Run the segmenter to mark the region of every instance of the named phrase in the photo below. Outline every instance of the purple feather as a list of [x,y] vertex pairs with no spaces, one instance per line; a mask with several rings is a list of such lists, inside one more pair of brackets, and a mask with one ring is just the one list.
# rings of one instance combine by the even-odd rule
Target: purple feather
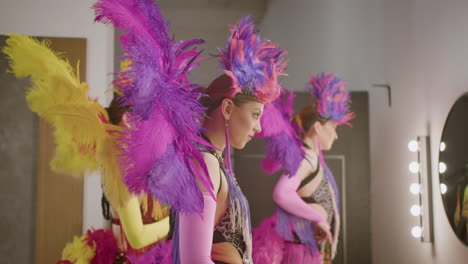
[[[165,153],[154,164],[148,176],[148,189],[152,196],[163,204],[171,204],[171,208],[176,209],[182,213],[189,212],[198,212],[202,210],[203,206],[203,202],[202,194],[194,178],[193,174],[185,162],[183,156],[184,154],[177,150],[174,145],[170,145]],[[177,181],[173,180],[177,177]]]
[[255,136],[262,137],[270,137],[279,135],[285,133],[292,136],[295,132],[290,129],[289,120],[289,116],[285,115],[280,103],[281,99],[282,98],[278,98],[275,102],[265,105],[263,113],[260,120],[262,129],[262,131]]
[[[100,0],[94,6],[96,13],[96,21],[111,23],[125,32],[119,38],[125,51],[124,58],[131,62],[129,69],[118,74],[119,89],[123,93],[124,105],[131,105],[133,113],[131,128],[122,139],[122,164],[124,168],[124,181],[133,193],[149,192],[155,197],[168,204],[176,211],[200,211],[202,199],[192,188],[198,189],[196,178],[209,191],[213,189],[201,155],[198,151],[199,142],[203,142],[199,137],[204,110],[198,100],[202,95],[198,89],[199,86],[189,81],[187,76],[194,67],[199,65],[201,51],[197,51],[197,46],[205,42],[203,40],[175,41],[169,34],[169,26],[162,16],[160,9],[152,0]],[[201,200],[191,200],[183,198],[188,192],[193,199],[197,198]],[[168,161],[169,157],[176,159],[177,167]],[[167,186],[177,186],[172,193],[167,191]],[[195,163],[201,164],[202,171],[197,167]]]
[[319,73],[316,77],[312,75],[309,82],[305,88],[312,93],[312,97],[317,100],[317,108],[320,115],[324,119],[336,122],[338,124],[345,124],[350,125],[349,121],[354,118],[354,113],[349,111],[351,99],[349,91],[346,90],[347,83],[340,79],[332,73]]
[[174,134],[173,127],[159,111],[154,111],[148,120],[142,120],[134,114],[129,114],[129,123],[130,129],[125,131],[120,143],[124,150],[121,162],[124,172],[124,181],[131,192],[138,194],[148,191],[147,184],[147,175],[153,165],[155,158],[161,156],[166,152],[168,144],[174,141]]
[[313,225],[310,221],[290,214],[278,206],[276,206],[277,218],[277,231],[280,236],[287,240],[291,241],[295,241],[294,233],[298,237],[302,244],[303,244],[310,248],[313,254],[317,254],[317,242],[316,242],[313,230]]
[[242,18],[235,26],[230,25],[231,35],[224,50],[218,48],[221,61],[221,68],[233,80],[233,88],[231,93],[226,96],[233,97],[236,93],[241,93],[255,96],[263,103],[269,103],[276,99],[279,95],[281,88],[278,82],[279,75],[285,75],[284,70],[287,63],[283,61],[287,52],[278,48],[278,44],[268,41],[262,40],[255,29],[251,17],[247,16]]
[[304,157],[304,152],[301,148],[302,144],[295,131],[290,120],[293,113],[292,106],[294,95],[291,91],[290,94],[283,102],[281,97],[272,103],[265,106],[263,114],[261,118],[262,132],[256,135],[256,136],[265,138],[266,158],[262,164],[262,169],[267,173],[271,174],[283,167],[284,172],[290,176],[294,175],[299,167]]
[[266,149],[267,157],[272,160],[278,162],[281,166],[286,174],[290,176],[294,175],[298,169],[300,164],[304,157],[304,153],[297,141],[293,138],[289,136],[285,133],[281,134],[281,135],[269,138],[265,138]]
[[205,42],[199,39],[177,42],[169,36],[169,24],[163,19],[160,9],[152,0],[101,0],[94,5],[97,15],[95,20],[105,23],[113,23],[116,28],[122,29],[124,33],[119,38],[126,53],[124,57],[132,62],[131,69],[125,72],[130,77],[129,89],[122,88],[127,103],[133,106],[133,111],[146,120],[156,104],[170,103],[159,94],[160,90],[167,90],[166,86],[184,87],[188,89],[192,87],[185,75],[198,60],[196,59],[201,52],[196,51],[196,46]]
[[[291,118],[293,116],[294,112],[293,107],[294,99],[296,96],[292,90],[283,102],[282,104],[282,108],[285,115]],[[286,90],[284,90],[282,94],[286,93]]]

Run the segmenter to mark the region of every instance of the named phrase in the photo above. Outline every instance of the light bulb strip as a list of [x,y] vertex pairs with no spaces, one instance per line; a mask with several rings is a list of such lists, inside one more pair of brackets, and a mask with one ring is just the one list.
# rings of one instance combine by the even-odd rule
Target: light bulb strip
[[432,206],[430,203],[431,192],[429,176],[430,168],[429,137],[425,136],[418,136],[416,142],[414,139],[408,143],[408,150],[417,155],[417,162],[415,161],[411,162],[408,167],[409,171],[414,175],[417,176],[417,182],[409,185],[410,194],[417,195],[418,203],[412,206],[410,210],[411,215],[418,217],[418,224],[412,228],[410,233],[413,237],[421,239],[422,242],[432,242],[432,226],[431,224],[432,214],[431,210]]

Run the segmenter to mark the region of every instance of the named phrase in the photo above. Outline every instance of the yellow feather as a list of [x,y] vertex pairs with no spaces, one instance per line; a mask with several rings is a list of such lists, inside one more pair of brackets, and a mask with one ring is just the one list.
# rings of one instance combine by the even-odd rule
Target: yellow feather
[[48,82],[43,76],[48,76],[61,75],[76,86],[81,82],[74,76],[72,67],[64,60],[59,58],[59,55],[48,48],[50,43],[46,42],[41,43],[34,39],[28,36],[12,34],[7,34],[6,46],[3,48],[3,52],[10,57],[10,66],[14,74],[19,78],[28,77],[30,76],[34,82]]
[[120,63],[121,72],[122,71],[126,71],[131,69],[131,67],[132,61],[129,59],[123,59]]
[[62,252],[62,260],[68,260],[75,264],[89,264],[95,255],[95,245],[91,247],[87,245],[87,236],[83,235],[82,237],[75,236],[72,242],[66,245]]
[[55,128],[54,135],[57,146],[55,156],[50,166],[56,171],[63,172],[77,176],[83,175],[85,170],[93,171],[101,168],[103,173],[104,191],[113,206],[122,207],[129,197],[128,188],[122,183],[120,167],[117,160],[116,134],[123,129],[118,126],[113,125],[108,122],[109,118],[107,112],[97,101],[89,99],[88,94],[89,88],[87,84],[80,82],[79,77],[69,63],[51,50],[48,43],[39,41],[27,36],[8,34],[6,45],[2,50],[7,56],[12,73],[19,78],[30,77],[32,84],[27,90],[26,97],[30,109],[48,122]]
[[[130,194],[127,187],[124,184],[121,177],[121,168],[119,165],[117,158],[120,153],[116,143],[118,141],[114,138],[106,139],[98,150],[98,159],[102,167],[102,172],[103,180],[102,178],[104,192],[113,208],[120,208],[125,206],[130,197]],[[115,134],[114,137],[118,137]]]
[[99,167],[94,151],[89,150],[85,151],[80,151],[70,134],[59,129],[54,130],[54,136],[56,144],[55,154],[54,158],[51,162],[51,167],[54,171],[62,173],[70,174],[76,177],[80,177],[84,174],[86,170],[94,171],[98,169]]

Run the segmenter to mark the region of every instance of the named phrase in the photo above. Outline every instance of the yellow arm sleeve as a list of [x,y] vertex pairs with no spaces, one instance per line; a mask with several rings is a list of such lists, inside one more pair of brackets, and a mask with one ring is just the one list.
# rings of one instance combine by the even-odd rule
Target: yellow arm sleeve
[[139,249],[154,243],[158,241],[167,235],[169,231],[170,226],[169,221],[169,217],[165,217],[159,221],[149,224],[143,224],[142,216],[141,215],[139,201],[137,197],[131,197],[125,207],[117,209],[123,230],[132,248]]

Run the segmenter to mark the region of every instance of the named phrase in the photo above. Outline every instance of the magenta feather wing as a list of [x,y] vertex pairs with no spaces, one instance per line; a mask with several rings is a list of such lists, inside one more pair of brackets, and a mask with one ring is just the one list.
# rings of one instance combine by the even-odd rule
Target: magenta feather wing
[[[261,166],[264,171],[270,174],[272,174],[281,169],[283,169],[285,173],[291,176],[295,174],[300,164],[304,157],[304,152],[301,148],[302,144],[293,127],[291,121],[293,111],[292,107],[295,94],[291,91],[289,95],[283,100],[281,95],[275,102],[266,105],[261,120],[262,132],[256,136],[264,138],[266,150],[266,157]],[[287,92],[283,90],[282,94],[283,95]]]
[[124,58],[132,63],[128,69],[118,74],[119,89],[123,95],[123,104],[132,106],[130,128],[121,140],[124,172],[124,181],[133,193],[148,192],[161,202],[170,205],[174,211],[189,212],[200,212],[203,205],[201,193],[197,186],[197,178],[208,191],[213,189],[201,154],[198,149],[199,143],[204,141],[199,137],[204,110],[198,100],[202,96],[197,85],[189,81],[188,74],[199,64],[201,51],[197,47],[205,41],[198,39],[183,41],[175,41],[169,34],[169,25],[164,19],[158,6],[151,0],[100,0],[94,6],[96,13],[96,21],[111,23],[124,32],[119,38],[125,53]]

